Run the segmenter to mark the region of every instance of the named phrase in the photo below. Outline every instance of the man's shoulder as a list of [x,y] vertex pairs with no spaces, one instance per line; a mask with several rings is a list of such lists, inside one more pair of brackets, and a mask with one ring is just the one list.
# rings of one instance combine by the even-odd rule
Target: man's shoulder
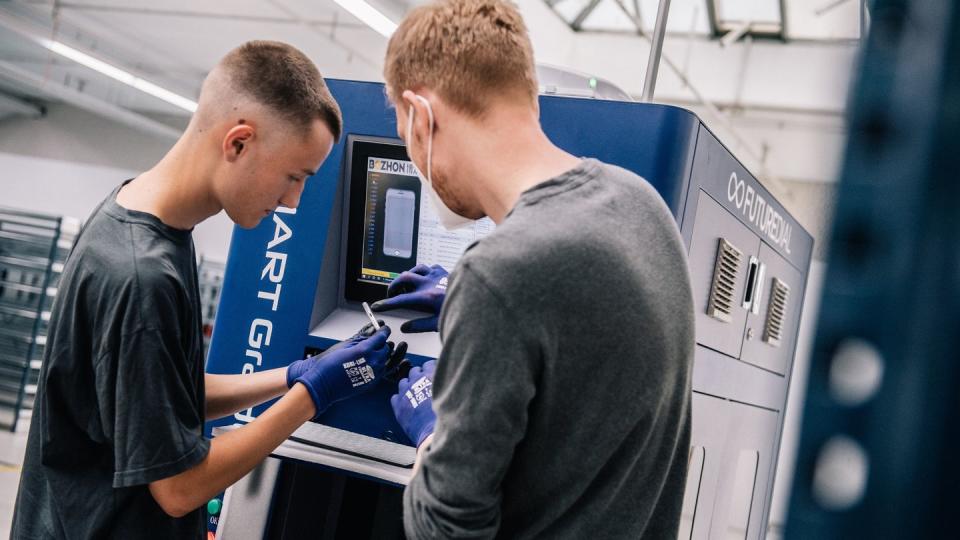
[[559,239],[555,229],[526,227],[508,220],[499,226],[493,233],[477,242],[464,253],[461,262],[476,271],[501,273],[510,269],[517,270],[539,259],[553,250],[552,246]]
[[662,197],[651,182],[646,178],[634,172],[616,165],[598,161],[599,169],[598,179],[606,186],[620,195],[642,203],[646,205],[655,205],[666,209],[666,204]]
[[64,275],[68,283],[95,285],[98,290],[119,292],[131,287],[141,291],[163,291],[178,288],[180,282],[175,267],[173,249],[165,249],[161,241],[145,250],[128,224],[114,219],[102,211],[90,217],[90,222],[78,240],[66,263]]
[[551,185],[547,194],[521,201],[510,216],[501,223],[492,234],[473,245],[461,258],[461,265],[497,287],[532,294],[543,288],[556,290],[579,278],[580,273],[599,266],[613,264],[635,253],[638,244],[648,246],[662,242],[680,243],[678,229],[666,204],[652,185],[639,175],[620,167],[591,159],[588,173],[581,181],[572,183],[565,190]]
[[550,274],[570,262],[571,251],[578,243],[573,236],[551,227],[531,228],[505,222],[494,233],[478,242],[468,250],[460,260],[454,281],[461,282],[470,287],[477,287],[498,293],[508,303],[524,298],[529,294],[536,294],[537,284],[551,280]]

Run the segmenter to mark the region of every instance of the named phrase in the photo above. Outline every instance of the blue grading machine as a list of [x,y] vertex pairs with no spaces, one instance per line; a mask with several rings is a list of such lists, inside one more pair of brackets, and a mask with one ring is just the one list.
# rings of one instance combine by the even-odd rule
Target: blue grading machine
[[[764,537],[812,243],[811,237],[690,111],[670,106],[561,97],[541,96],[541,124],[552,141],[575,155],[592,157],[629,169],[648,180],[661,194],[678,222],[688,249],[697,316],[697,343],[693,384],[693,438],[680,538]],[[441,230],[397,134],[395,119],[381,84],[332,80],[328,85],[343,109],[345,135],[307,186],[297,210],[279,210],[253,230],[235,229],[207,369],[213,373],[247,373],[280,367],[350,336],[367,321],[359,302],[381,299],[392,276],[422,261],[452,267],[466,247],[494,230],[488,219],[453,233]],[[400,537],[400,488],[409,476],[415,452],[394,420],[388,401],[396,386],[383,383],[367,395],[339,404],[300,430],[275,452],[276,466],[229,490],[220,525],[249,537],[288,537],[306,529],[290,506],[310,505],[310,521],[316,526],[318,512],[337,537]],[[382,316],[395,330],[392,340],[407,340],[414,365],[437,356],[441,347],[436,334],[401,335],[398,330],[405,313]],[[214,433],[255,417],[263,408],[255,408],[216,423]],[[351,498],[363,498],[366,511],[376,499],[374,516],[356,514]]]

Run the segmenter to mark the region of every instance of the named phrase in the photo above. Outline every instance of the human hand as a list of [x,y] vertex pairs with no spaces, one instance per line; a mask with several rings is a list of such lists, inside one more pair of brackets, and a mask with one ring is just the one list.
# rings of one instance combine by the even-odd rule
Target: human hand
[[428,266],[424,264],[419,264],[412,269],[402,273],[391,282],[387,292],[388,298],[374,303],[370,308],[374,311],[381,312],[396,309],[411,309],[427,312],[431,316],[405,321],[401,327],[401,332],[410,333],[437,331],[438,327],[438,318],[445,298],[448,280],[448,272],[442,267],[438,265]]

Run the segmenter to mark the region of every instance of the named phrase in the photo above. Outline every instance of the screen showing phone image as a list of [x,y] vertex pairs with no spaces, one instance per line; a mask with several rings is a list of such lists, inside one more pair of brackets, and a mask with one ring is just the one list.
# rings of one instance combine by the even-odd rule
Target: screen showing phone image
[[345,173],[348,183],[346,204],[348,225],[344,238],[346,245],[343,277],[344,296],[346,300],[374,302],[383,298],[387,287],[397,276],[419,264],[437,265],[452,271],[468,247],[494,231],[496,225],[487,217],[455,230],[446,230],[442,225],[427,191],[423,187],[416,167],[399,141],[378,139],[371,140],[364,136],[348,135],[349,151]]
[[384,209],[385,214],[382,252],[386,256],[405,258],[410,258],[412,254],[415,210],[416,206],[416,196],[413,191],[401,189],[389,188],[386,193]]

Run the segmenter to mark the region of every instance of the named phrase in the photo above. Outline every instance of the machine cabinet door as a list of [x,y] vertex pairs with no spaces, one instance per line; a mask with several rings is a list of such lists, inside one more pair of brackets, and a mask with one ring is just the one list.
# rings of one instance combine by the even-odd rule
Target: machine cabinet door
[[759,539],[765,537],[766,525],[763,521],[770,495],[768,491],[772,472],[774,441],[777,435],[778,412],[694,392],[692,398],[693,428],[687,480],[678,538],[686,540],[715,539]]
[[727,431],[723,447],[719,452],[719,471],[708,539],[744,540],[763,539],[766,535],[766,525],[764,519],[771,494],[768,490],[773,469],[773,441],[777,435],[778,412],[735,402],[729,401],[725,403],[725,427]]
[[801,305],[804,294],[804,283],[801,273],[765,243],[761,245],[759,260],[763,266],[762,279],[757,282],[758,295],[755,299],[757,309],[751,310],[748,314],[741,356],[741,360],[785,376],[791,368],[801,315]]
[[720,473],[720,460],[723,449],[727,423],[726,400],[693,391],[692,398],[692,426],[691,447],[688,459],[688,472],[677,540],[708,539]]
[[759,237],[704,192],[700,191],[689,255],[689,261],[696,314],[696,332],[697,342],[734,358],[740,357],[744,328],[748,312],[743,306],[748,283],[756,264],[760,243]]

